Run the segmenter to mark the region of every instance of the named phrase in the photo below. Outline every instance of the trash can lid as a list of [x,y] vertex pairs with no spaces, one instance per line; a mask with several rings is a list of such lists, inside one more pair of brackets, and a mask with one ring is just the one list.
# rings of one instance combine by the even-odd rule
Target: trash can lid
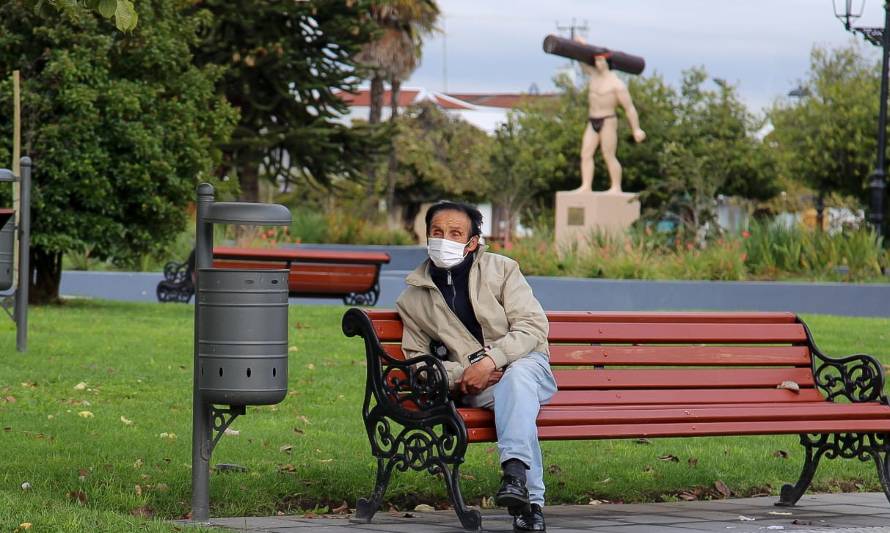
[[216,223],[262,225],[281,225],[286,226],[291,223],[291,214],[288,208],[279,204],[252,203],[240,202],[217,202],[211,205],[206,221]]

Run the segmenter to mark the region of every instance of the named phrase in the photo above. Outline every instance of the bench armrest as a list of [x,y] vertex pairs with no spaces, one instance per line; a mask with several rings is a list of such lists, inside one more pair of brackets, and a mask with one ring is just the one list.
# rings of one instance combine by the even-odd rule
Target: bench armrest
[[441,361],[433,355],[426,354],[405,360],[396,359],[387,354],[380,343],[372,323],[366,314],[359,309],[352,308],[344,315],[342,323],[344,334],[350,337],[358,335],[365,340],[367,375],[366,405],[372,395],[379,406],[387,411],[388,415],[406,419],[414,419],[425,418],[439,413],[443,410],[451,411],[453,407],[449,394],[447,373]]
[[890,403],[884,393],[884,374],[883,367],[877,359],[867,354],[858,354],[837,358],[833,358],[822,353],[815,344],[809,328],[800,320],[806,332],[812,356],[812,367],[816,389],[823,393],[828,401],[836,401],[840,398],[854,403],[879,401],[885,404]]

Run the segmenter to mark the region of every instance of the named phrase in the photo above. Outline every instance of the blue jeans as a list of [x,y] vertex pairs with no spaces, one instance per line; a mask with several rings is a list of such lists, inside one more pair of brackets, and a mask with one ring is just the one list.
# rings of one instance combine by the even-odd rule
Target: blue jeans
[[553,375],[550,369],[548,355],[538,352],[533,352],[510,364],[499,382],[478,394],[464,397],[464,404],[471,407],[494,409],[499,452],[501,463],[516,458],[528,465],[527,482],[531,502],[544,506],[543,462],[537,433],[536,418],[541,407],[551,399],[557,388]]

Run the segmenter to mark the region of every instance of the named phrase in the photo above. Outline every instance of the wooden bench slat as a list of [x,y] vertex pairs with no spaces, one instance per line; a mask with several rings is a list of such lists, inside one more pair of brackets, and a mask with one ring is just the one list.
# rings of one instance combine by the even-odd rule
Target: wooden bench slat
[[[801,421],[733,422],[695,423],[688,422],[640,425],[635,423],[629,424],[580,425],[574,426],[545,426],[538,429],[539,438],[543,440],[567,440],[613,438],[640,438],[663,437],[766,435],[777,434],[826,433],[869,432],[890,432],[890,418],[879,419],[823,420]],[[469,442],[486,442],[496,440],[495,428],[468,428]]]
[[677,390],[666,389],[662,390],[596,391],[581,391],[575,390],[557,391],[549,405],[611,405],[634,404],[644,405],[649,404],[693,404],[791,402],[822,401],[823,397],[816,389],[803,389],[797,393],[784,389],[691,389]]
[[[548,338],[553,343],[605,342],[622,343],[717,343],[725,344],[740,343],[770,344],[783,343],[803,343],[807,340],[804,328],[799,324],[747,324],[729,323],[725,324],[703,323],[626,323],[610,322],[598,323],[576,322],[551,322]],[[389,320],[374,320],[374,326],[379,339],[383,342],[401,341],[402,329],[402,322],[396,318]]]
[[[827,402],[808,402],[797,404],[784,404],[777,406],[769,404],[709,406],[687,406],[659,409],[634,408],[628,409],[589,407],[580,409],[555,406],[544,406],[537,418],[537,426],[558,425],[584,425],[630,423],[646,424],[676,422],[764,421],[785,420],[837,420],[887,418],[887,407],[877,403],[861,404],[838,404]],[[488,409],[462,408],[458,411],[469,428],[494,427],[494,413]]]
[[550,361],[552,366],[614,365],[619,366],[667,365],[688,366],[809,366],[811,361],[810,352],[808,346],[701,346],[627,346],[605,345],[598,346],[580,345],[550,345],[551,354]]
[[[809,348],[805,346],[626,346],[552,345],[550,361],[552,366],[590,366],[594,365],[637,366],[653,365],[662,366],[674,365],[679,366],[809,366],[811,362]],[[397,359],[405,359],[400,344],[384,344],[383,348],[391,356]]]
[[[549,311],[545,313],[549,321],[562,322],[588,322],[657,323],[661,322],[672,323],[694,322],[701,323],[796,323],[797,319],[793,313],[779,312],[619,312],[597,311]],[[383,320],[399,320],[398,313],[394,310],[375,310],[367,312],[372,321]]]
[[775,388],[784,381],[792,381],[798,384],[801,388],[813,386],[813,377],[810,368],[781,368],[759,369],[737,368],[733,369],[663,369],[659,370],[645,369],[562,370],[554,372],[559,390],[643,389],[679,389],[698,388],[702,389],[721,388]]
[[628,343],[754,343],[759,344],[782,343],[801,343],[807,340],[805,331],[800,324],[766,324],[658,323],[601,323],[551,322],[548,338],[553,342],[605,342]]
[[271,261],[255,261],[220,259],[215,259],[213,263],[214,268],[250,269],[286,269],[290,267],[288,278],[289,291],[295,293],[336,294],[353,292],[358,293],[364,293],[373,287],[377,277],[377,265],[347,264],[301,263],[293,263],[289,265],[285,262]]
[[278,260],[291,261],[335,263],[351,263],[386,264],[390,262],[390,254],[383,252],[366,252],[343,250],[325,250],[294,248],[249,248],[227,247],[214,247],[213,252],[214,257],[233,259],[253,259],[265,261],[273,261]]

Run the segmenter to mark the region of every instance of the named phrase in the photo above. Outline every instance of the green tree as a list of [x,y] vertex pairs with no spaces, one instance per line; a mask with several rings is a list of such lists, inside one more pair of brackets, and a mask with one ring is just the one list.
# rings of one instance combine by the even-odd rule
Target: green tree
[[755,137],[755,133],[763,127],[763,120],[752,115],[738,98],[735,87],[719,79],[713,80],[717,90],[711,89],[706,70],[694,67],[684,73],[676,103],[676,116],[659,156],[659,179],[642,193],[650,217],[659,218],[669,215],[678,218],[681,225],[700,241],[704,236],[701,231],[706,223],[714,222],[716,195],[721,194],[760,200],[769,199],[778,192],[774,159],[769,147]]
[[[23,80],[23,153],[32,157],[35,164],[33,203],[32,269],[36,283],[31,293],[36,303],[57,299],[64,251],[87,250],[95,257],[131,266],[144,254],[155,252],[181,231],[186,219],[185,208],[199,180],[208,179],[221,154],[216,148],[230,133],[237,113],[216,95],[214,85],[222,71],[216,66],[193,67],[190,46],[194,44],[201,19],[183,13],[183,0],[147,0],[140,3],[140,25],[128,35],[104,29],[110,24],[94,14],[55,22],[39,16],[18,2],[0,4],[0,73],[21,68]],[[0,161],[10,161],[11,92],[8,80],[0,84]]]
[[326,183],[334,176],[353,177],[362,173],[369,158],[381,149],[382,139],[366,125],[346,126],[338,119],[349,110],[338,92],[355,90],[360,79],[354,58],[361,45],[369,41],[374,26],[364,1],[354,0],[335,2],[326,0],[273,2],[262,0],[203,0],[196,3],[196,9],[213,14],[196,54],[198,65],[223,65],[228,67],[219,88],[230,103],[240,111],[240,119],[230,142],[223,147],[225,155],[221,173],[233,172],[239,180],[242,200],[257,201],[259,179],[280,177],[298,183],[308,181]]
[[489,162],[492,139],[483,131],[459,118],[449,116],[431,102],[423,102],[409,108],[395,121],[396,133],[393,138],[395,154],[395,164],[392,168],[396,186],[396,195],[401,199],[403,223],[410,224],[422,203],[434,201],[447,197],[476,200],[485,193],[484,177],[489,174]]
[[90,12],[97,12],[107,19],[113,19],[116,27],[122,31],[132,31],[138,23],[138,15],[132,0],[25,0],[30,7],[43,16],[50,16],[54,14],[60,14],[70,19],[78,19],[83,16],[89,16]]
[[866,58],[859,46],[832,49],[814,48],[811,53],[810,69],[801,85],[804,96],[794,101],[786,100],[776,102],[769,114],[775,128],[766,139],[775,149],[782,174],[789,179],[803,182],[823,196],[833,192],[854,197],[866,204],[868,197],[868,177],[874,167],[879,86],[879,64]]

